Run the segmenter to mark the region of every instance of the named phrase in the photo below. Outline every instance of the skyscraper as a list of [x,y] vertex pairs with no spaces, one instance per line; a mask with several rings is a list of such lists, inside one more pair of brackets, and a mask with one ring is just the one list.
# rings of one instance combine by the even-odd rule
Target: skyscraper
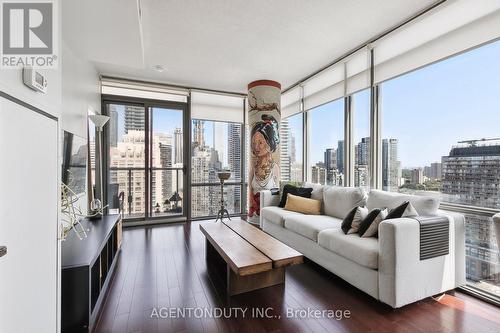
[[226,149],[224,148],[227,144],[224,139],[225,139],[224,131],[225,129],[226,124],[221,122],[213,122],[213,146],[216,151],[218,155],[218,158],[221,163],[224,167],[228,166],[225,154]]
[[281,169],[281,180],[286,181],[291,181],[291,167],[292,161],[291,156],[292,152],[291,141],[291,130],[289,124],[289,119],[283,119],[281,123],[280,130],[281,151],[280,155]]
[[416,168],[411,170],[411,184],[423,184],[423,169],[421,168]]
[[338,141],[337,154],[337,168],[342,175],[344,172],[344,140],[340,140]]
[[[478,146],[475,142],[471,142],[467,145],[452,147],[448,156],[442,156],[442,193],[448,196],[447,201],[476,206],[496,208],[500,206],[500,158],[500,143]],[[486,280],[490,283],[500,284],[500,275],[496,274],[500,270],[498,248],[496,248],[494,238],[500,236],[495,233],[492,222],[490,217],[472,214],[466,214],[465,230],[466,234],[466,278],[475,281]]]
[[[241,150],[242,124],[230,123],[228,125],[228,144],[227,142],[228,150],[228,164],[233,176],[235,181],[241,180],[242,154]],[[225,198],[227,199],[226,203],[233,205],[235,211],[241,204],[241,190],[240,186],[231,187],[232,193],[228,187],[228,192]],[[230,206],[227,210],[231,211]]]
[[145,131],[145,112],[144,107],[128,105],[124,106],[125,110],[125,134],[132,130],[141,131]]
[[181,128],[175,128],[174,133],[174,163],[177,164],[183,163],[183,137]]
[[440,163],[434,162],[436,163],[431,163],[430,170],[430,178],[433,179],[441,180],[442,176],[442,164]]
[[398,140],[391,138],[389,139],[382,139],[382,182],[383,190],[388,191],[397,191],[400,182],[401,174],[401,164],[398,158]]
[[204,147],[205,145],[204,132],[204,121],[202,120],[193,120],[193,148],[198,147]]
[[361,140],[355,147],[355,163],[359,165],[364,165],[368,166],[370,163],[370,139],[369,137],[365,137],[361,139]]
[[326,172],[326,184],[335,184],[334,175],[338,170],[337,169],[337,153],[336,149],[332,148],[329,148],[325,150],[324,155],[324,160]]
[[110,121],[108,122],[109,130],[109,143],[111,147],[117,147],[118,139],[118,116],[117,105],[113,104],[109,104],[109,113]]
[[500,143],[495,145],[486,145],[478,146],[474,144],[473,145],[452,147],[449,156],[442,156],[442,192],[451,196],[451,200],[463,204],[485,207],[500,207],[500,187],[496,185],[500,184]]

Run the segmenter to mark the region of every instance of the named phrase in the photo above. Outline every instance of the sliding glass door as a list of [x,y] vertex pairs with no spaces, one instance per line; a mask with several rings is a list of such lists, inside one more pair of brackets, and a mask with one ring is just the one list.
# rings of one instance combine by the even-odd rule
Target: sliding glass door
[[108,171],[106,174],[107,202],[110,213],[123,212],[125,220],[132,221],[142,221],[156,219],[183,219],[187,216],[184,206],[184,191],[186,183],[185,153],[184,149],[189,146],[185,143],[186,103],[157,102],[127,99],[119,97],[110,96],[103,99],[104,112],[111,117],[105,129]]
[[182,109],[155,107],[149,109],[151,129],[150,142],[150,147],[149,176],[151,190],[149,204],[149,209],[151,217],[160,217],[181,216],[185,215],[183,206],[184,196],[184,172],[183,131],[183,121],[184,113]]

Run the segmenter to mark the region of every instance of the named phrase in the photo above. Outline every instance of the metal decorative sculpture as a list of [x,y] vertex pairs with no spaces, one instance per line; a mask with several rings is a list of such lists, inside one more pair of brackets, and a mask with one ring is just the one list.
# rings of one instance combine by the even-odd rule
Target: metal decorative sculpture
[[103,214],[104,206],[94,212],[96,213],[90,215],[84,214],[77,204],[81,197],[86,197],[86,193],[77,194],[68,186],[61,182],[61,220],[62,224],[61,233],[61,239],[65,240],[68,234],[73,229],[80,240],[87,237],[87,233],[81,223],[82,218],[91,218]]
[[250,128],[250,145],[251,159],[249,171],[249,210],[248,215],[251,223],[258,223],[258,216],[260,212],[260,198],[259,191],[273,189],[279,187],[280,174],[280,137],[279,128],[281,120],[280,100],[281,96],[281,86],[278,82],[267,80],[254,81],[248,85],[248,116]]

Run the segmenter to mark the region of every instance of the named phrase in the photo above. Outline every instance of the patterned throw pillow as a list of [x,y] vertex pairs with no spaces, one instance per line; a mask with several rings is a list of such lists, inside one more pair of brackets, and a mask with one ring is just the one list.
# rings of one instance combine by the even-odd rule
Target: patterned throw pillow
[[358,231],[361,237],[367,238],[368,237],[378,237],[378,230],[379,224],[387,217],[388,213],[386,208],[381,209],[377,208],[371,211],[363,221]]
[[392,219],[404,217],[412,217],[417,216],[419,215],[413,206],[409,201],[406,201],[402,203],[402,204],[395,208],[391,210],[390,211],[386,218],[387,219]]
[[[347,220],[345,226],[342,230],[345,232],[343,233],[352,234],[358,232],[361,223],[366,217],[368,213],[368,209],[365,207],[355,207],[355,210],[351,220],[350,223]],[[349,216],[352,211],[347,215]],[[345,230],[343,229],[347,229],[347,233]],[[344,221],[342,224],[344,225]]]

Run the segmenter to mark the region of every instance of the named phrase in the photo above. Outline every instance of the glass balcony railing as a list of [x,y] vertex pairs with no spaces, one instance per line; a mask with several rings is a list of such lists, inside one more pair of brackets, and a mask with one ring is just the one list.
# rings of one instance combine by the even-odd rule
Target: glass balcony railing
[[[150,168],[150,179],[146,180],[144,168],[127,167],[111,167],[109,171],[108,184],[108,203],[110,213],[118,213],[120,208],[120,203],[119,196],[122,194],[124,198],[123,203],[123,214],[125,219],[138,218],[144,218],[148,213],[150,217],[157,217],[183,215],[182,205],[183,197],[183,172],[182,168]],[[149,198],[149,209],[146,209],[146,194]],[[146,192],[147,181],[149,181],[149,196]]]

